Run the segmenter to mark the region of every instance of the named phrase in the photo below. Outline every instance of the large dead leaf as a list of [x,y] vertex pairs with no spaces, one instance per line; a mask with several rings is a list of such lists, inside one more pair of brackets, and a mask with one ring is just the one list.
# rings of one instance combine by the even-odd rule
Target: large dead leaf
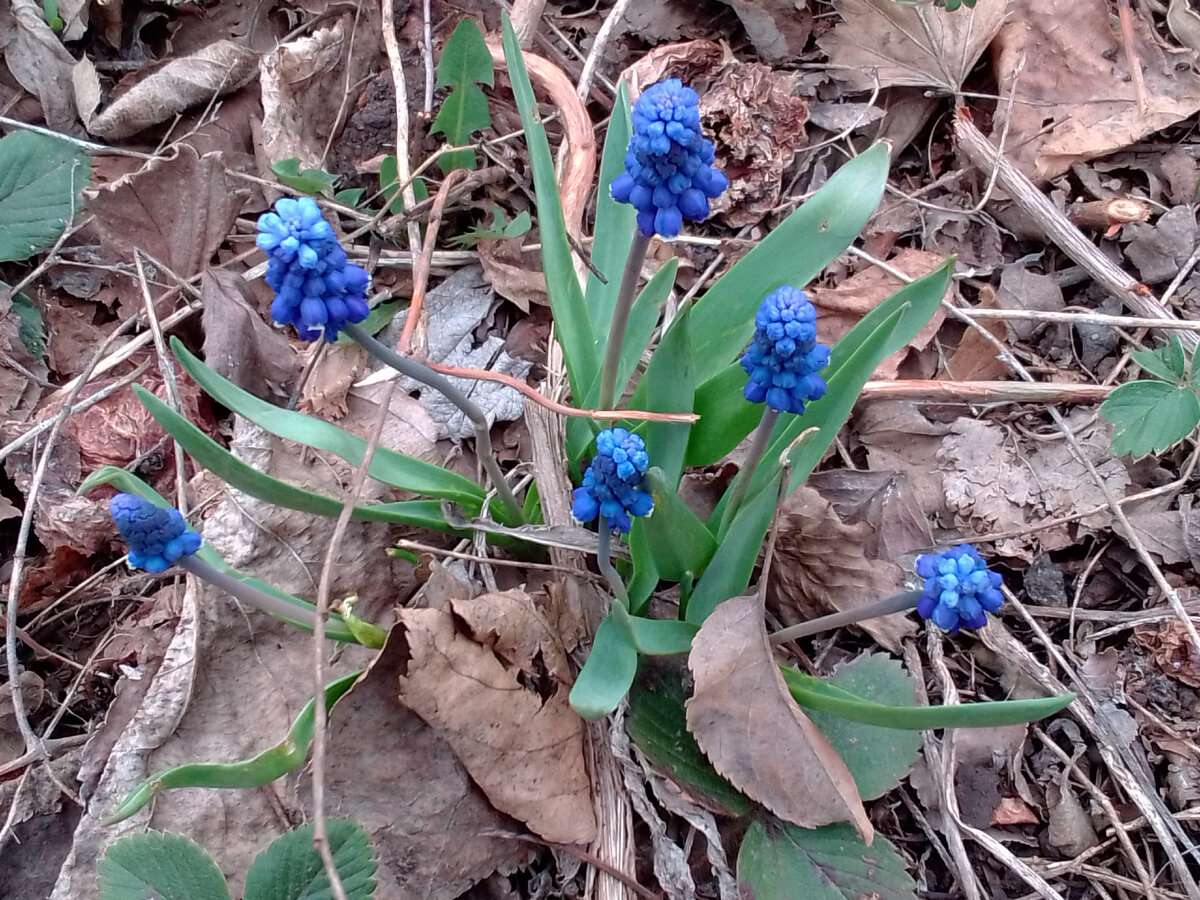
[[809,828],[843,821],[852,823],[868,843],[874,834],[851,773],[824,736],[792,700],[771,653],[763,622],[763,608],[756,595],[744,595],[724,601],[705,621],[693,641],[688,663],[695,680],[694,695],[687,703],[687,726],[716,769],[740,790],[789,822]]
[[269,326],[259,310],[247,283],[238,273],[222,269],[207,269],[201,279],[202,321],[204,332],[204,358],[207,365],[238,386],[261,398],[288,397],[301,366],[295,352],[284,333]]
[[[869,266],[835,287],[827,288],[816,286],[808,289],[809,297],[819,312],[817,323],[819,340],[831,346],[843,336],[864,316],[905,284],[900,279],[879,267]],[[877,379],[893,379],[910,348],[923,349],[935,336],[944,318],[944,314],[940,306],[931,319],[906,346],[880,363],[872,376]],[[903,248],[888,262],[889,266],[914,279],[927,275],[945,262],[940,255],[913,248]],[[951,284],[947,290],[948,296],[957,289]]]
[[[586,843],[595,838],[596,826],[584,753],[584,723],[568,705],[569,664],[551,620],[523,591],[511,591],[451,602],[451,609],[404,609],[400,613],[412,659],[400,682],[400,699],[441,733],[472,777],[497,808],[525,822],[533,831],[551,842]],[[470,633],[457,629],[455,621],[466,621]]]
[[876,87],[905,86],[937,87],[956,94],[967,75],[1000,28],[1004,20],[1008,0],[979,0],[973,8],[964,7],[952,12],[931,3],[918,5],[882,0],[837,0],[834,5],[843,20],[817,42],[830,58],[832,76],[860,90],[870,90]]
[[[783,518],[776,546],[776,564],[772,570],[768,600],[786,626],[830,612],[854,609],[904,589],[904,573],[894,561],[869,557],[865,546],[876,535],[876,525],[863,519],[853,524],[843,522],[831,504],[807,483],[788,496],[781,510]],[[901,639],[915,632],[915,621],[902,612],[884,617],[865,620],[859,626],[889,650],[897,652],[901,649]],[[926,529],[924,540],[915,546],[922,548],[930,546],[933,542]]]
[[46,123],[51,129],[68,133],[75,125],[76,113],[72,80],[72,71],[75,61],[48,25],[42,5],[34,0],[12,0],[10,9],[13,29],[8,35],[0,36],[0,43],[6,65],[17,82],[40,101]]
[[1013,0],[1013,15],[998,34],[996,44],[996,80],[1006,88],[1015,84],[1015,103],[998,108],[993,132],[998,135],[1009,118],[1004,156],[1035,179],[1049,179],[1068,170],[1074,162],[1108,154],[1194,114],[1200,107],[1200,76],[1187,66],[1176,68],[1180,58],[1166,52],[1146,17],[1133,16],[1133,50],[1140,61],[1146,92],[1146,108],[1139,107],[1137,91],[1121,46],[1120,29],[1112,26],[1110,4],[1104,0]]

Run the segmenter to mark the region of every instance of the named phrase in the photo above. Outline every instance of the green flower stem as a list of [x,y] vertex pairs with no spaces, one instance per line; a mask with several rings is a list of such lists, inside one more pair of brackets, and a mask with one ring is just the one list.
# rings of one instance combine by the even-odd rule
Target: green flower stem
[[636,227],[619,288],[601,372],[600,390],[597,409],[614,409],[618,396],[616,383],[624,337],[630,314],[636,295],[642,267],[650,246],[650,237],[644,236]]
[[597,549],[597,560],[599,569],[608,582],[617,601],[627,610],[629,609],[629,600],[625,584],[611,563],[611,533],[607,525],[605,516],[601,515]]
[[[315,608],[305,604],[292,603],[245,582],[217,568],[195,555],[184,555],[177,560],[176,564],[202,580],[229,594],[245,604],[305,630],[311,631],[316,618]],[[327,624],[326,636],[332,639],[353,643],[359,642],[354,634],[339,622],[332,620]]]
[[869,619],[906,611],[915,608],[922,592],[918,591],[908,591],[875,601],[864,606],[824,616],[785,628],[770,635],[769,639],[772,644],[778,644]]
[[771,436],[780,413],[765,404],[759,424],[751,437],[751,444],[747,457],[741,466],[730,491],[718,532],[719,536],[724,536],[735,517],[739,508],[744,500],[750,484],[770,442]]
[[402,374],[439,391],[469,418],[475,429],[477,453],[483,464],[500,500],[516,526],[525,523],[522,507],[518,502],[508,485],[493,451],[487,422],[483,411],[445,377],[416,360],[402,355],[374,338],[358,324],[348,323],[344,330],[352,339],[379,360]]

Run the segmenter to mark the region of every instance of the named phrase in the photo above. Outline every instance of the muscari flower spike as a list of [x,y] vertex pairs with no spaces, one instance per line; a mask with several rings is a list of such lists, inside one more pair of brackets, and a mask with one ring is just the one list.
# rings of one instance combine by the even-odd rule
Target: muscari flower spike
[[713,166],[715,156],[713,144],[702,136],[697,92],[675,77],[652,85],[641,94],[632,112],[633,130],[625,161],[626,171],[615,178],[610,187],[612,197],[619,202],[628,202],[636,208],[638,229],[645,236],[673,237],[679,233],[684,218],[700,222],[710,214],[709,200],[719,196],[729,186],[726,177]]
[[979,628],[987,624],[986,612],[996,612],[1004,601],[1000,589],[1003,576],[989,570],[977,550],[969,544],[961,544],[938,554],[920,554],[916,560],[916,570],[919,576],[925,579],[924,589],[918,601],[917,610],[922,617],[929,619],[946,631],[957,632],[960,627]]
[[805,401],[821,398],[828,388],[824,378],[817,373],[829,363],[830,348],[816,341],[816,309],[801,289],[785,286],[777,289],[765,298],[756,315],[756,331],[740,362],[750,378],[744,388],[744,396],[751,402],[764,402],[776,411],[803,414]]
[[581,487],[574,489],[572,515],[581,522],[588,522],[599,516],[604,519],[603,525],[613,531],[628,533],[631,527],[631,516],[647,516],[653,511],[653,498],[640,487],[649,462],[643,438],[623,428],[617,427],[601,431],[596,438],[597,452],[585,473]]
[[161,508],[138,496],[120,492],[109,501],[110,513],[121,534],[130,546],[128,561],[131,566],[155,573],[161,572],[173,565],[179,557],[195,553],[201,547],[202,539],[196,531],[189,529],[181,513],[176,508]]
[[283,198],[276,203],[274,211],[263,214],[258,221],[257,245],[268,254],[267,283],[277,293],[270,312],[277,323],[294,325],[301,339],[314,340],[323,335],[329,341],[334,341],[345,324],[361,322],[370,312],[365,298],[370,276],[359,266],[349,262],[331,227],[312,198],[304,197],[299,199]]

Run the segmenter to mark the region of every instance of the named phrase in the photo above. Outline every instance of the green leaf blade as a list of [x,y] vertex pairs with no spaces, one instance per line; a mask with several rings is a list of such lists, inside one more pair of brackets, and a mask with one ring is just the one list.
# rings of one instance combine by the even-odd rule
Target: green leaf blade
[[456,88],[476,83],[494,86],[494,65],[484,37],[476,23],[471,18],[464,18],[458,22],[443,49],[437,68],[436,86]]
[[[247,875],[245,900],[332,900],[333,894],[320,856],[313,845],[314,826],[307,825],[286,834],[276,840],[254,860]],[[367,900],[374,894],[376,865],[367,833],[354,822],[343,819],[330,819],[327,823],[327,836],[331,853],[348,900]]]
[[115,842],[106,852],[99,864],[99,900],[229,900],[230,896],[224,877],[214,861],[203,849],[186,837],[158,832],[128,835]]
[[585,719],[598,719],[613,711],[628,692],[637,671],[638,659],[637,651],[625,629],[621,628],[610,613],[597,628],[591,651],[571,690],[569,697],[570,705]]
[[1113,390],[1100,408],[1100,415],[1115,426],[1110,449],[1115,456],[1130,454],[1136,458],[1162,452],[1187,437],[1200,423],[1200,399],[1190,386],[1177,386],[1161,381],[1140,380],[1125,383]]
[[1186,378],[1186,361],[1182,343],[1178,335],[1172,334],[1167,345],[1154,350],[1132,350],[1129,355],[1142,369],[1157,378],[1173,384],[1181,384]]
[[89,183],[91,172],[88,156],[69,142],[28,131],[17,131],[0,139],[0,262],[25,259],[51,246],[63,233],[81,205],[80,190]]

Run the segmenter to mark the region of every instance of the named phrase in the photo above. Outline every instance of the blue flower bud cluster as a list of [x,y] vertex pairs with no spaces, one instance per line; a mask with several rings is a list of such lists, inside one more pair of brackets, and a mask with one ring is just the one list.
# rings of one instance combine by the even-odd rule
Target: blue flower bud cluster
[[939,554],[924,554],[917,556],[916,573],[926,581],[917,605],[917,611],[923,618],[930,619],[945,631],[956,632],[960,627],[979,628],[987,624],[986,612],[996,612],[1004,601],[1000,589],[1002,576],[989,570],[977,550],[969,544],[961,544]]
[[604,520],[601,524],[610,530],[628,533],[631,527],[631,516],[647,516],[653,511],[653,498],[640,487],[649,462],[643,438],[623,428],[617,427],[602,431],[596,436],[597,452],[585,473],[581,487],[574,489],[572,514],[580,522],[589,522],[599,516]]
[[201,536],[195,531],[189,529],[181,513],[176,508],[161,508],[138,496],[120,492],[109,501],[110,513],[121,534],[129,545],[128,561],[131,566],[155,573],[164,571],[181,556],[195,553],[201,547]]
[[257,245],[268,254],[267,283],[277,293],[271,309],[272,318],[278,323],[294,325],[300,338],[313,341],[321,336],[332,342],[346,324],[361,322],[370,312],[365,298],[370,277],[363,268],[349,262],[331,227],[312,198],[304,197],[299,199],[283,198],[276,203],[274,211],[263,214],[258,221]]
[[816,310],[803,290],[784,285],[765,298],[756,315],[756,331],[740,362],[749,377],[743,395],[751,402],[764,402],[776,411],[803,414],[806,401],[818,399],[826,393],[826,381],[817,373],[829,363],[830,348],[816,341]]
[[729,186],[726,177],[712,165],[715,158],[713,143],[702,136],[697,92],[674,78],[652,85],[641,94],[632,112],[633,131],[625,161],[626,171],[615,178],[610,187],[612,197],[619,202],[628,202],[636,208],[638,228],[643,235],[671,237],[679,234],[684,218],[700,222],[710,214],[709,200],[717,197]]

